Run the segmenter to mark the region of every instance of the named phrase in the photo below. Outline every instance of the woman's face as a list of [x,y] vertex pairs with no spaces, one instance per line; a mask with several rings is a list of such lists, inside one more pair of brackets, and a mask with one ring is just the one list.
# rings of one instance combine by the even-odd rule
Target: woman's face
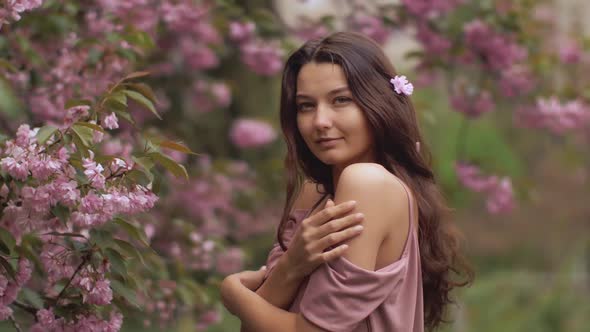
[[348,87],[346,77],[340,65],[329,63],[316,63],[312,62],[304,65],[300,70],[297,80],[296,108],[297,112],[297,125],[300,133],[308,147],[317,158],[326,164],[343,168],[350,164],[360,162],[374,162],[373,140],[368,123],[363,112],[353,98],[352,94]]

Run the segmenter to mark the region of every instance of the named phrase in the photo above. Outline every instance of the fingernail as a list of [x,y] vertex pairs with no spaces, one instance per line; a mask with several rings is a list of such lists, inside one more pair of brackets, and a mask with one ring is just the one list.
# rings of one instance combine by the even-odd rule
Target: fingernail
[[356,231],[360,231],[364,229],[365,228],[361,225],[356,225],[358,226],[354,226],[353,229]]
[[263,266],[259,269],[261,270],[265,270],[268,268],[265,266]]
[[349,200],[348,205],[353,206],[355,206],[357,202],[355,201],[350,201]]

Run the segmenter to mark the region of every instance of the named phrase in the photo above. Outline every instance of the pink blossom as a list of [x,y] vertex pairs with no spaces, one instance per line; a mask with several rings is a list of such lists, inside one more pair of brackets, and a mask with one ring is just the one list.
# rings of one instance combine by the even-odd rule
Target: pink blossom
[[268,42],[261,40],[251,40],[241,45],[241,61],[248,66],[251,70],[260,75],[269,76],[275,75],[277,73],[282,69],[282,61],[283,51],[278,44],[278,41]]
[[115,113],[111,113],[111,114],[105,117],[103,123],[103,125],[105,128],[112,129],[110,130],[119,128],[118,121],[117,117]]
[[451,47],[451,41],[442,35],[434,31],[425,23],[418,24],[417,38],[422,44],[427,53],[433,56],[443,56]]
[[226,83],[218,82],[211,83],[201,80],[199,80],[194,83],[194,89],[193,100],[198,111],[203,113],[212,111],[214,109],[220,107],[227,107],[231,102],[231,91]]
[[473,118],[479,117],[483,114],[493,110],[494,106],[491,94],[487,91],[471,92],[472,89],[468,88],[467,91],[460,91],[451,96],[451,104],[455,110],[464,114],[468,117]]
[[64,125],[68,126],[72,125],[75,122],[86,119],[89,115],[89,112],[90,106],[86,105],[78,105],[80,106],[75,106],[70,108],[66,110],[66,115],[64,121]]
[[433,18],[440,15],[448,12],[453,9],[460,4],[464,2],[464,0],[402,0],[402,2],[406,7],[412,14],[422,18]]
[[500,84],[499,82],[501,92],[504,96],[511,97],[517,96],[525,94],[529,92],[534,88],[535,84],[533,79],[532,74],[528,68],[521,66],[516,65],[502,72],[501,77]]
[[89,293],[83,293],[83,299],[84,303],[99,305],[106,305],[111,303],[113,296],[112,291],[110,287],[110,281],[107,279],[102,279],[95,282],[90,289],[86,289]]
[[249,40],[253,38],[256,27],[253,22],[242,22],[234,21],[229,23],[229,37],[234,41],[239,42],[243,42]]
[[391,30],[385,26],[381,18],[372,15],[362,14],[356,14],[351,17],[349,24],[351,30],[359,32],[371,38],[380,44],[384,44],[390,35],[391,34]]
[[192,39],[188,38],[182,38],[180,42],[180,49],[183,55],[185,60],[189,66],[193,69],[198,70],[208,69],[216,67],[219,63],[219,59],[212,49]]
[[390,79],[390,83],[394,86],[394,90],[399,94],[411,95],[413,92],[414,88],[412,84],[408,82],[406,76],[401,75],[403,76],[396,75],[394,78]]
[[0,321],[2,321],[6,320],[11,316],[13,312],[11,308],[2,304],[0,304]]
[[104,189],[105,185],[105,178],[103,174],[104,168],[93,160],[94,156],[91,150],[91,154],[90,158],[83,158],[84,173],[91,182],[92,186],[98,189]]
[[576,40],[568,39],[560,43],[558,51],[559,59],[564,63],[569,64],[573,64],[577,63],[581,60],[582,54],[582,50],[579,43]]
[[518,123],[524,126],[530,127],[547,129],[555,134],[564,134],[569,131],[582,130],[590,124],[590,107],[585,103],[578,99],[571,100],[563,103],[555,96],[548,98],[538,98],[535,106],[528,106],[520,108],[517,113],[517,119]]
[[13,21],[17,21],[21,19],[21,15],[23,12],[32,10],[42,5],[43,0],[6,0],[3,5],[3,8],[0,9],[0,29],[3,24],[9,24],[11,20]]
[[246,119],[242,118],[235,121],[230,130],[230,136],[232,143],[241,148],[250,148],[265,145],[273,141],[277,135],[273,127],[267,123],[258,120],[250,119]]
[[210,326],[217,323],[221,321],[221,315],[219,311],[217,310],[209,310],[200,315],[196,328],[198,331],[206,329]]
[[10,157],[6,157],[0,160],[0,168],[7,173],[12,177],[18,180],[22,181],[26,180],[29,174],[28,166],[28,162],[23,158],[15,157],[17,158]]
[[9,193],[10,191],[5,182],[0,188],[0,197],[4,199],[8,198]]
[[216,271],[223,275],[228,275],[239,271],[243,269],[244,254],[240,247],[230,247],[218,255],[216,265]]
[[330,31],[325,25],[321,24],[304,24],[295,31],[296,36],[303,40],[309,40],[319,38],[328,35]]
[[479,57],[484,59],[484,62],[490,69],[499,70],[509,67],[527,58],[527,50],[515,42],[512,36],[501,34],[493,30],[491,26],[479,19],[476,19],[464,25],[464,38],[466,44],[472,52],[476,53]]
[[512,211],[514,208],[514,195],[511,182],[509,178],[502,178],[498,183],[493,189],[488,198],[486,204],[488,211],[493,214],[507,213]]
[[474,165],[462,162],[456,163],[456,171],[459,182],[470,190],[487,195],[486,205],[488,212],[494,214],[507,213],[513,210],[515,205],[514,200],[512,186],[510,179],[506,177],[500,179],[495,175],[487,176],[483,175],[480,169]]

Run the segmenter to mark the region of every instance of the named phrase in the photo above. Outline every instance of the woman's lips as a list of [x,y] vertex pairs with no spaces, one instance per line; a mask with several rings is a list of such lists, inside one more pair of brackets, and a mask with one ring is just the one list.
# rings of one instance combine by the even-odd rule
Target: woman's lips
[[341,139],[342,138],[336,138],[332,139],[325,139],[316,141],[316,142],[320,147],[325,148],[330,148],[335,146]]

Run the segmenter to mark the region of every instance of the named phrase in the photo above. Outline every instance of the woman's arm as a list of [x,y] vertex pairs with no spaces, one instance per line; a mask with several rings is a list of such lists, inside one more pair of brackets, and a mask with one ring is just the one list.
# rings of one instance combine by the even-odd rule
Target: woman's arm
[[[279,259],[274,269],[271,270],[269,275],[260,288],[255,292],[271,304],[279,308],[287,309],[293,300],[300,285],[305,276],[298,275],[289,269],[288,256],[283,254]],[[316,190],[316,185],[311,182],[305,181],[293,205],[293,209],[309,209],[322,198],[321,194]]]
[[[230,312],[241,319],[243,324],[242,331],[246,330],[260,332],[274,332],[278,331],[291,332],[326,332],[326,331],[310,323],[299,314],[292,313],[274,306],[246,287],[239,279],[240,274],[244,275],[244,278],[251,278],[258,273],[250,271],[245,271],[240,273],[229,276],[223,282],[221,288],[221,293],[224,304]],[[262,278],[264,274],[258,274],[258,277]],[[249,280],[254,284],[256,284],[256,280]]]
[[[335,200],[340,201],[351,199],[358,201],[357,210],[366,215],[365,230],[360,236],[348,241],[350,247],[344,257],[358,267],[374,271],[379,247],[393,223],[400,223],[399,226],[407,224],[407,198],[403,189],[384,169],[375,169],[375,165],[355,164],[346,168],[339,179]],[[223,290],[226,306],[247,326],[253,331],[261,332],[270,331],[287,331],[309,332],[328,331],[313,324],[300,314],[294,314],[273,306],[258,295],[249,290],[238,282],[226,282]]]

